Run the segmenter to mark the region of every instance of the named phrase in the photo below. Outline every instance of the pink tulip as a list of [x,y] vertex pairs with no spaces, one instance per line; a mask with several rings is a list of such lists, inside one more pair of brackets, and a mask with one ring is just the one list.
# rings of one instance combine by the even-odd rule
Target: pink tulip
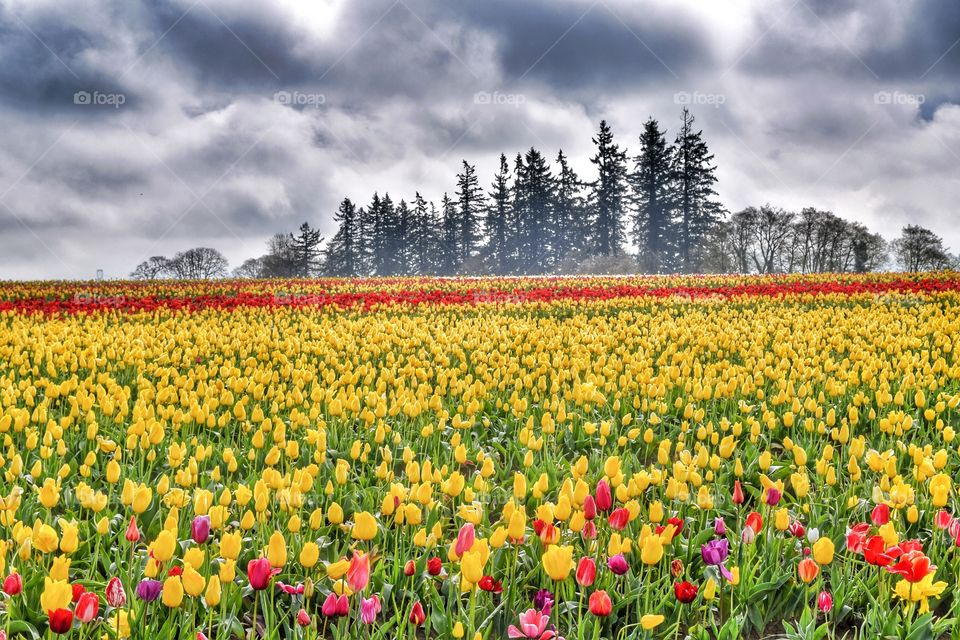
[[822,612],[827,613],[832,610],[833,606],[833,600],[831,594],[827,591],[821,591],[818,596],[817,601],[817,606]]
[[253,589],[257,591],[266,589],[273,574],[272,568],[268,559],[264,557],[260,557],[249,561],[247,567],[247,574],[250,585]]
[[363,623],[369,625],[374,623],[378,614],[381,610],[381,603],[377,595],[374,595],[370,598],[361,598],[360,609],[360,618]]
[[871,520],[875,526],[882,526],[888,523],[890,519],[890,507],[885,504],[879,504],[871,511]]
[[607,564],[609,569],[616,575],[623,575],[629,571],[629,565],[624,555],[622,554],[617,554],[609,558]]
[[337,596],[331,592],[327,597],[322,606],[321,611],[324,616],[329,617],[338,617],[348,615],[349,611],[349,602],[346,595]]
[[546,629],[549,621],[549,616],[535,609],[530,609],[519,615],[519,627],[512,625],[508,626],[508,637],[512,639],[524,639],[551,640],[556,638],[556,632]]
[[309,625],[311,621],[309,615],[305,609],[301,608],[297,614],[296,620],[298,625],[302,627],[310,626]]
[[473,523],[466,523],[459,530],[455,547],[455,552],[457,556],[461,556],[472,548],[475,540],[475,529]]
[[587,495],[583,507],[584,515],[586,520],[591,521],[595,518],[597,510],[596,503],[592,495]]
[[935,517],[935,526],[939,529],[944,530],[948,529],[950,525],[953,518],[949,512],[945,510],[940,510]]
[[206,542],[210,535],[211,523],[210,517],[206,515],[196,516],[191,523],[191,536],[194,542],[198,544],[202,544]]
[[362,592],[368,584],[370,575],[370,563],[369,556],[363,552],[359,553],[355,551],[351,559],[349,567],[346,576],[347,582],[353,592]]

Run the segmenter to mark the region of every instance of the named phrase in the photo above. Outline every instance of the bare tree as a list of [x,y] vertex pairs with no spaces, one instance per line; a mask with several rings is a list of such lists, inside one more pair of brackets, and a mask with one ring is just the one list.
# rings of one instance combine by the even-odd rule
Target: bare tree
[[238,267],[233,270],[232,276],[236,278],[249,279],[253,279],[262,277],[263,269],[262,258],[250,258],[246,260]]
[[151,280],[159,278],[169,273],[169,260],[163,256],[153,256],[139,264],[130,275],[131,278],[138,280]]
[[750,256],[754,240],[756,227],[758,223],[759,211],[754,207],[749,207],[732,215],[728,223],[729,229],[729,240],[733,261],[734,270],[739,273],[747,273],[751,272]]
[[891,244],[899,264],[904,270],[914,272],[932,270],[948,269],[955,265],[955,261],[949,254],[944,247],[942,239],[931,231],[917,225],[909,225],[903,228],[901,237]]
[[169,261],[169,270],[177,279],[208,279],[225,277],[227,273],[228,262],[224,256],[216,249],[205,247],[201,247],[179,252]]
[[752,255],[754,265],[759,273],[774,273],[783,270],[783,258],[790,243],[793,231],[792,224],[795,214],[767,204],[761,207],[757,212],[756,223],[753,230],[754,240]]

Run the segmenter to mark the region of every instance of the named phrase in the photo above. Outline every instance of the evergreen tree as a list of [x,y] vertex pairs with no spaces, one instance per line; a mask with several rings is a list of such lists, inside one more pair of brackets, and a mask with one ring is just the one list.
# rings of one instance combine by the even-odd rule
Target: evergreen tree
[[459,227],[457,242],[458,262],[462,265],[467,265],[478,249],[480,238],[480,226],[483,208],[483,192],[479,185],[475,166],[471,166],[464,160],[462,164],[463,171],[457,177],[458,223]]
[[501,153],[498,173],[494,177],[489,196],[491,202],[487,213],[485,230],[488,241],[486,252],[489,270],[495,274],[503,274],[508,272],[509,255],[508,238],[511,212],[510,191],[509,181],[510,177],[508,162],[505,155]]
[[585,210],[582,193],[584,185],[568,162],[561,149],[558,154],[559,173],[557,177],[554,198],[554,231],[553,264],[555,268],[567,258],[576,253],[578,248],[582,248],[584,239],[589,237],[589,226],[585,217]]
[[325,259],[326,273],[333,276],[346,277],[359,276],[362,272],[362,266],[363,256],[360,244],[361,238],[359,223],[359,216],[354,205],[348,197],[343,199],[333,219],[339,224],[338,230],[328,244],[325,251]]
[[436,272],[435,253],[437,242],[435,224],[435,209],[431,203],[429,210],[426,201],[419,192],[416,192],[413,208],[410,214],[410,222],[407,234],[407,264],[409,272],[418,275],[426,275]]
[[714,158],[702,138],[702,131],[693,131],[694,118],[684,106],[682,114],[682,125],[676,139],[673,166],[674,199],[677,211],[679,227],[677,237],[680,265],[683,272],[688,273],[695,271],[698,267],[700,247],[703,239],[722,218],[724,212],[722,207],[715,199],[716,167],[712,163]]
[[629,177],[636,206],[632,234],[639,251],[640,265],[645,272],[660,273],[670,269],[671,262],[671,223],[672,205],[671,200],[672,150],[666,143],[665,132],[660,130],[658,122],[651,117],[645,124],[643,133],[640,137],[641,151],[635,158],[635,170]]
[[379,195],[375,192],[371,201],[366,209],[361,209],[361,245],[363,256],[361,267],[361,273],[366,276],[375,275],[380,264],[380,256],[383,252],[384,237],[382,231],[382,204]]
[[402,247],[399,232],[400,225],[397,210],[389,194],[385,194],[380,203],[380,213],[377,219],[379,223],[379,234],[380,240],[374,266],[374,274],[381,276],[395,276],[400,272],[399,253]]
[[445,191],[442,200],[442,216],[440,242],[438,255],[439,271],[441,275],[454,275],[460,266],[459,258],[460,254],[459,249],[460,245],[459,234],[461,227],[456,204]]
[[531,274],[548,272],[552,266],[548,259],[555,236],[553,225],[553,178],[547,161],[539,151],[531,147],[525,156],[524,171],[525,191],[524,206],[520,211],[520,239],[519,243],[521,272]]
[[399,275],[406,275],[410,274],[412,270],[410,262],[410,235],[412,223],[412,214],[408,205],[402,198],[396,209],[395,250],[395,257],[396,269],[395,273]]
[[597,146],[597,152],[590,161],[598,167],[598,179],[592,184],[591,203],[593,210],[593,236],[594,252],[600,255],[611,255],[621,252],[625,239],[623,224],[623,214],[624,204],[627,197],[627,183],[626,152],[613,142],[613,133],[604,119],[600,124],[599,134],[592,140]]
[[324,239],[321,235],[319,230],[311,228],[306,221],[300,227],[297,233],[290,236],[289,249],[292,255],[293,271],[297,277],[307,278],[317,275],[320,270],[323,255],[321,247]]
[[507,232],[507,240],[506,244],[507,250],[504,263],[504,274],[516,274],[521,272],[521,264],[523,257],[521,253],[521,248],[523,233],[523,223],[524,213],[527,206],[527,189],[526,171],[522,154],[518,152],[514,160],[514,182],[512,188],[512,205],[509,210],[508,222],[506,226]]

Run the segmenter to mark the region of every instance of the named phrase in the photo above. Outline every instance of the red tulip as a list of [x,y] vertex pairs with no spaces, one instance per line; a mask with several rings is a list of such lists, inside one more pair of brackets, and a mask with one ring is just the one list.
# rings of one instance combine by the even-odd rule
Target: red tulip
[[438,557],[431,557],[427,562],[427,570],[430,576],[436,576],[440,574],[442,570],[442,560]]
[[674,591],[676,599],[680,602],[685,604],[693,601],[696,597],[698,591],[698,587],[687,581],[685,581],[674,584]]
[[592,614],[598,617],[605,617],[611,614],[612,608],[612,601],[606,591],[601,590],[597,590],[590,595],[589,602],[589,609]]
[[676,558],[671,561],[671,573],[673,577],[679,577],[683,573],[684,567],[683,562],[680,558]]
[[49,620],[49,629],[57,634],[64,634],[70,631],[73,621],[73,613],[67,609],[56,609],[58,610],[48,612]]
[[911,583],[915,583],[919,582],[928,575],[935,572],[936,566],[931,564],[930,559],[920,551],[913,550],[900,557],[899,561],[895,565],[887,567],[887,571],[900,575],[906,580]]
[[890,519],[890,507],[886,504],[879,504],[871,511],[871,520],[875,526],[882,526],[888,523]]
[[805,533],[805,529],[803,525],[800,521],[794,520],[790,525],[788,529],[790,534],[797,538],[802,538]]
[[247,574],[250,585],[253,589],[258,591],[266,589],[269,585],[270,580],[273,574],[272,568],[268,559],[264,557],[260,557],[249,561],[247,567]]
[[495,594],[499,594],[503,592],[502,581],[496,581],[491,575],[484,575],[477,584],[480,589],[486,592],[490,592]]
[[597,534],[595,523],[592,521],[587,521],[584,526],[581,534],[584,539],[591,540],[596,538]]
[[416,564],[414,560],[410,559],[405,563],[403,571],[405,576],[409,577],[414,575],[416,571]]
[[78,600],[75,609],[75,614],[78,620],[82,623],[86,623],[90,622],[96,617],[99,610],[99,598],[95,593],[89,592],[85,592]]
[[944,530],[948,529],[950,525],[952,520],[952,515],[948,511],[944,510],[939,510],[935,517],[935,526],[939,529]]
[[82,594],[85,593],[85,589],[82,584],[77,583],[71,584],[72,593],[72,597],[71,601],[74,603],[78,602],[79,599]]
[[13,572],[4,579],[2,588],[3,592],[10,596],[14,596],[20,594],[23,589],[23,581],[22,577],[19,573]]
[[610,487],[606,480],[602,479],[596,484],[596,506],[599,511],[606,512],[612,508],[612,496]]
[[744,503],[745,497],[739,480],[735,480],[734,489],[732,495],[732,500],[735,505],[739,505]]
[[409,620],[416,628],[422,625],[426,619],[426,615],[420,600],[414,603],[409,616]]
[[625,508],[618,508],[611,512],[608,520],[611,528],[618,531],[624,529],[629,522],[630,514],[629,510]]
[[110,607],[117,608],[123,607],[126,604],[127,600],[123,585],[118,577],[114,576],[109,581],[105,590],[105,598]]
[[762,530],[763,522],[762,518],[760,514],[756,512],[752,512],[746,517],[745,525],[753,530],[755,534],[759,535],[760,531]]
[[597,506],[593,496],[587,494],[583,507],[584,515],[585,519],[589,521],[594,519],[596,515],[597,510]]
[[863,553],[867,535],[870,529],[870,525],[866,523],[858,523],[849,529],[846,535],[846,545],[849,550],[855,553]]
[[125,535],[126,540],[132,542],[136,542],[140,540],[141,535],[136,522],[136,516],[132,516],[127,528]]
[[585,556],[581,558],[578,564],[575,575],[577,583],[582,586],[589,587],[594,583],[597,572],[596,564],[593,558]]
[[870,537],[863,548],[864,558],[870,564],[876,566],[885,567],[892,563],[895,558],[901,554],[901,550],[897,547],[892,547],[888,550],[882,536],[876,535]]

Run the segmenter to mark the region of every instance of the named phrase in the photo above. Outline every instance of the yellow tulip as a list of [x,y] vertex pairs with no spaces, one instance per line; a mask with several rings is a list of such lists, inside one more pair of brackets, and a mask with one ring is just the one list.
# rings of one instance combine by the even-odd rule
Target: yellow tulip
[[821,537],[812,545],[812,555],[815,561],[821,565],[828,565],[834,560],[835,546],[832,540],[827,537]]
[[204,595],[204,600],[207,607],[216,607],[220,602],[222,594],[221,583],[219,576],[214,575],[209,580],[206,591]]
[[286,543],[281,533],[276,530],[271,536],[269,540],[266,556],[273,568],[281,568],[286,564],[287,558],[287,552]]
[[165,606],[169,608],[174,608],[179,607],[182,602],[184,595],[184,591],[180,576],[171,576],[164,581],[162,589],[162,601]]
[[165,529],[160,531],[153,543],[152,548],[152,554],[155,559],[162,563],[166,562],[173,558],[177,545],[177,540],[174,534]]
[[311,541],[304,544],[299,555],[299,560],[302,567],[309,569],[316,565],[319,558],[319,548],[317,544]]
[[551,545],[543,555],[542,560],[543,566],[549,577],[555,581],[563,581],[568,577],[574,565],[573,556],[573,550],[572,546]]
[[368,541],[373,539],[377,534],[377,522],[375,517],[368,512],[365,511],[355,514],[353,526],[351,530],[351,537],[354,539]]
[[190,565],[186,564],[183,569],[182,575],[180,576],[183,589],[190,597],[197,597],[202,593],[206,585],[205,578]]
[[664,622],[665,618],[663,615],[657,614],[646,614],[641,617],[641,627],[645,630],[652,630]]
[[44,581],[44,588],[40,598],[40,607],[45,612],[68,608],[72,600],[72,588],[68,582],[64,580],[55,580],[45,576]]

